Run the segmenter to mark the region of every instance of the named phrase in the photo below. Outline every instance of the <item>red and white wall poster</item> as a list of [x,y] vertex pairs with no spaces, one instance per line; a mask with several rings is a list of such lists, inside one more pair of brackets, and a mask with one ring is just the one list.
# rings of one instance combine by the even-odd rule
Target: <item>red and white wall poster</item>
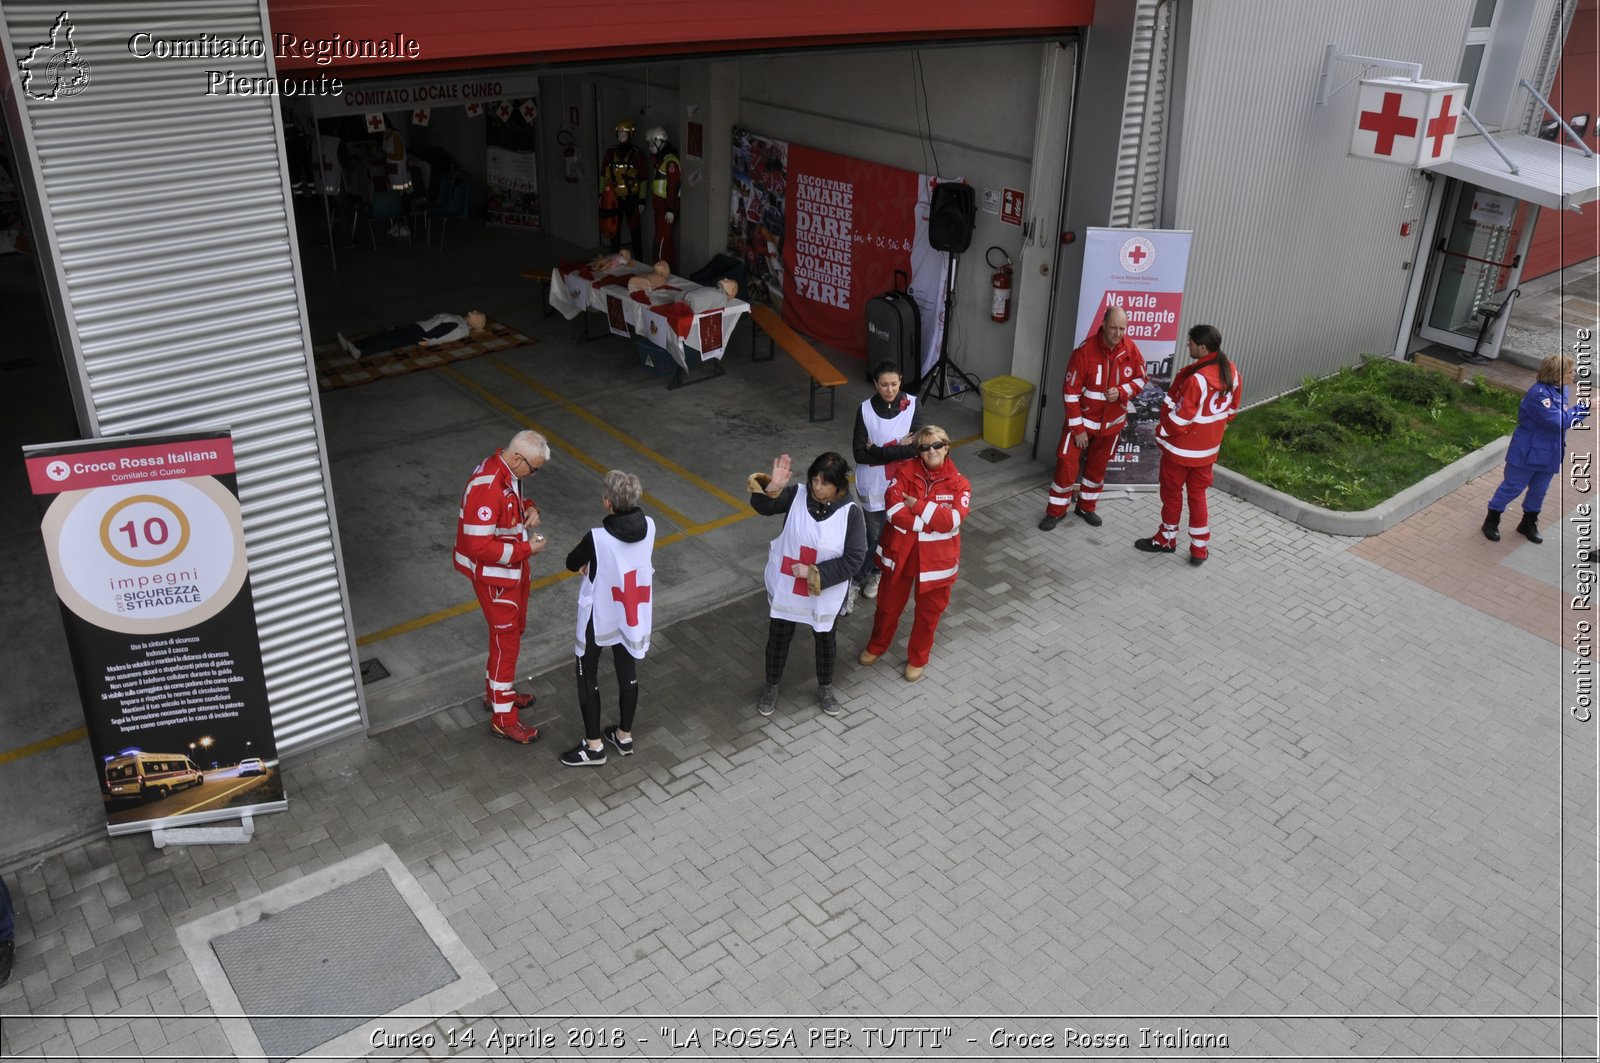
[[1187,325],[1182,320],[1183,291],[1192,238],[1190,231],[1089,228],[1086,232],[1083,270],[1078,304],[1075,348],[1100,326],[1105,311],[1112,306],[1122,307],[1128,318],[1127,336],[1137,344],[1146,361],[1147,384],[1130,406],[1128,418],[1112,458],[1106,480],[1107,485],[1155,484],[1158,475],[1159,449],[1154,439],[1163,400],[1174,371],[1174,360],[1187,361],[1184,337]]
[[729,250],[747,266],[750,297],[779,307],[784,320],[812,339],[864,359],[866,344],[865,312],[869,299],[896,287],[896,272],[910,278],[908,288],[922,310],[923,369],[930,368],[937,357],[948,256],[928,245],[926,230],[933,178],[906,170],[760,136],[736,127]]

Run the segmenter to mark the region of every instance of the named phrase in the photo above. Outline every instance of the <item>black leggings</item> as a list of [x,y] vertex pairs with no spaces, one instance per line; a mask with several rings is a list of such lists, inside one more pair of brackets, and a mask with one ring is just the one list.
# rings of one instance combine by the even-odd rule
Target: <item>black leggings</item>
[[[797,625],[792,621],[771,617],[765,655],[767,685],[776,685],[782,677],[792,639]],[[831,685],[836,658],[836,630],[815,631],[816,672],[819,685]]]
[[[576,678],[586,737],[590,742],[601,740],[601,713],[598,680],[598,670],[601,647],[596,645],[592,619],[586,631],[586,643],[584,653],[576,659]],[[613,661],[618,683],[620,716],[619,729],[626,732],[632,732],[638,698],[636,662],[621,643],[613,646]]]

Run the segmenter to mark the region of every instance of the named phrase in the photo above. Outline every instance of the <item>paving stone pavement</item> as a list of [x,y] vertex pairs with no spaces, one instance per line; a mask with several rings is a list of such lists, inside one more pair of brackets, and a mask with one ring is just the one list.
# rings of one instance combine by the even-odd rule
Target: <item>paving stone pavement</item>
[[530,748],[489,740],[485,716],[465,707],[288,763],[289,812],[259,820],[252,845],[153,849],[146,836],[97,841],[19,870],[18,974],[0,992],[4,1052],[23,1058],[231,1056],[175,928],[382,843],[394,848],[500,988],[457,1020],[525,1027],[541,1016],[1072,1016],[1080,1028],[1132,1031],[1157,1016],[1230,1039],[1220,1057],[1595,1058],[1595,725],[1572,722],[1563,705],[1569,650],[1356,555],[1353,540],[1320,535],[1213,492],[1213,559],[1202,568],[1130,549],[1157,521],[1153,496],[1109,501],[1100,530],[1070,520],[1050,534],[1036,531],[1041,491],[982,501],[966,525],[962,576],[924,681],[902,680],[904,636],[875,667],[854,664],[872,618],[865,608],[841,622],[840,719],[816,711],[808,638],[797,639],[776,715],[757,716],[765,601],[754,595],[659,632],[641,673],[638,755],[575,771],[555,762],[581,732],[569,669],[537,679],[546,737]]

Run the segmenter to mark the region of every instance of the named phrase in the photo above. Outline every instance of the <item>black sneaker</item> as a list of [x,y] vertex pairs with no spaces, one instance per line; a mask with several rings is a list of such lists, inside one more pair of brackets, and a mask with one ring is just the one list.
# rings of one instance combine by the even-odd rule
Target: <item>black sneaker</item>
[[618,738],[619,726],[614,725],[603,729],[603,739],[614,747],[620,756],[626,757],[634,754],[634,742],[630,739],[625,741]]
[[1046,531],[1051,531],[1056,527],[1061,518],[1046,514],[1040,521],[1038,525],[1039,530]]
[[1142,552],[1153,553],[1176,553],[1176,544],[1164,546],[1156,543],[1153,538],[1141,538],[1134,541],[1134,548]]
[[1101,517],[1096,512],[1084,510],[1080,507],[1074,506],[1074,513],[1092,527],[1100,527],[1103,522]]
[[779,696],[779,685],[774,684],[765,686],[758,703],[757,708],[760,715],[765,717],[773,715]]
[[6,984],[12,974],[14,957],[14,940],[7,940],[0,943],[0,985]]
[[603,748],[597,751],[592,749],[585,744],[581,742],[579,746],[561,755],[560,760],[564,766],[591,766],[605,764],[607,757]]

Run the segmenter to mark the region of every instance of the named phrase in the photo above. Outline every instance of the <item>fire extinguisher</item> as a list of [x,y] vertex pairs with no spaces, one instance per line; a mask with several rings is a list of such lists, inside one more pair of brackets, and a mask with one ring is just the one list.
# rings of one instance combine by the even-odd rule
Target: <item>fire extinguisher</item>
[[[1012,288],[1013,264],[1008,254],[999,246],[991,246],[986,253],[986,262],[995,271],[991,277],[992,297],[991,321],[1002,323],[1008,321]],[[995,264],[992,257],[997,251],[1004,260],[1002,265]]]
[[574,136],[569,130],[563,129],[557,133],[557,143],[563,147],[563,159],[565,180],[569,183],[576,183],[580,180],[581,172],[581,166],[578,159]]

